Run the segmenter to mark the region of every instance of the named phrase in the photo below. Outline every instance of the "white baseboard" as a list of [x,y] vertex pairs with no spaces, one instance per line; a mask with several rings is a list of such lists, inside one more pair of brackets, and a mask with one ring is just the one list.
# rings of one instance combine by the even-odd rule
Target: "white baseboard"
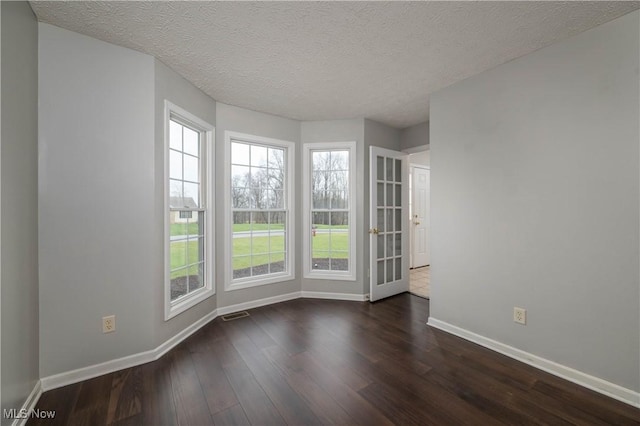
[[285,294],[242,303],[218,308],[218,315],[224,315],[240,311],[259,307],[295,299],[300,298],[300,292],[294,292]]
[[542,370],[602,394],[636,407],[640,408],[640,393],[574,369],[505,344],[437,319],[430,317],[427,324],[433,327],[457,336]]
[[43,391],[46,391],[86,380],[106,374],[146,363],[155,360],[155,350],[151,350],[85,367],[41,378]]
[[329,292],[303,291],[301,291],[301,297],[304,298],[327,299],[335,300],[358,301],[364,301],[369,300],[368,295],[358,294],[333,293]]
[[86,380],[106,374],[154,361],[158,359],[195,332],[218,316],[299,298],[303,297],[344,300],[364,301],[367,295],[314,292],[299,292],[285,294],[218,308],[192,324],[154,349],[101,363],[42,378],[38,386],[42,385],[39,392],[46,391]]
[[[40,379],[38,380],[34,387],[21,408],[20,412],[24,412],[29,413],[35,408],[38,401],[43,391]],[[12,426],[23,426],[27,424],[28,418],[17,418],[12,422]]]

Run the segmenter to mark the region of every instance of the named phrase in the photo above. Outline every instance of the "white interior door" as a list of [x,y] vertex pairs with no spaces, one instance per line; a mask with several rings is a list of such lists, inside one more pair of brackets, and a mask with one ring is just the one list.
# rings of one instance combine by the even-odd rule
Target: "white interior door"
[[416,268],[430,264],[430,247],[429,243],[430,235],[430,219],[429,215],[430,209],[430,169],[414,166],[412,169],[412,215],[411,220],[412,234],[412,267]]
[[404,153],[371,146],[370,151],[370,260],[370,301],[376,301],[409,290],[408,267],[409,252],[408,189],[408,157]]

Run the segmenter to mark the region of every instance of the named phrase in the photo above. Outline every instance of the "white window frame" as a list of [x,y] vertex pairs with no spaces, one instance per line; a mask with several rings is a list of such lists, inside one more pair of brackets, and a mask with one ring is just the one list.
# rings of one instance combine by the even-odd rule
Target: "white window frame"
[[[356,249],[357,251],[356,230],[358,229],[356,191],[357,143],[353,141],[347,142],[335,142],[307,143],[303,145],[304,154],[303,161],[303,255],[303,277],[312,279],[356,281],[357,269]],[[311,266],[312,253],[311,234],[312,221],[311,216],[311,189],[311,156],[313,151],[330,151],[332,150],[349,150],[349,156],[349,242],[349,271],[341,271],[313,270]]]
[[[164,241],[164,261],[165,301],[164,316],[166,321],[185,311],[215,294],[214,276],[215,242],[215,198],[212,193],[215,187],[214,156],[215,147],[214,142],[215,127],[165,99],[164,112]],[[205,243],[205,267],[204,286],[171,302],[170,240],[170,186],[169,182],[170,170],[170,121],[172,117],[194,129],[199,131],[201,136],[201,156],[204,168],[201,179],[202,190],[200,196],[204,199],[205,213]]]
[[[224,183],[225,216],[224,220],[225,226],[225,291],[229,291],[270,284],[287,281],[295,279],[295,196],[294,192],[295,166],[295,146],[293,142],[231,131],[225,131],[225,160]],[[286,271],[242,278],[233,278],[232,240],[233,236],[233,223],[231,197],[231,145],[232,141],[277,147],[285,150],[286,163],[285,177],[286,203],[287,217],[285,230],[286,236]]]

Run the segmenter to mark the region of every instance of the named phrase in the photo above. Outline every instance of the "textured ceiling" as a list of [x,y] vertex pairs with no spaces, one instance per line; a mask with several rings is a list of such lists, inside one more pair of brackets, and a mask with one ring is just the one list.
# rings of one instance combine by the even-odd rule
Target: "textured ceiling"
[[39,20],[155,56],[218,101],[300,120],[318,120],[365,117],[401,128],[428,120],[429,94],[455,82],[615,18],[638,8],[640,2],[87,2],[44,2],[30,2]]

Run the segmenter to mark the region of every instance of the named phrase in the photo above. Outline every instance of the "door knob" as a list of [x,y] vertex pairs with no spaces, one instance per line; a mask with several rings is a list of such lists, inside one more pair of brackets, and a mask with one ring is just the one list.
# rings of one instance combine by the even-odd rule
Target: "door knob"
[[372,234],[377,234],[375,235],[379,234],[379,230],[377,228],[373,228],[369,230],[369,233]]

